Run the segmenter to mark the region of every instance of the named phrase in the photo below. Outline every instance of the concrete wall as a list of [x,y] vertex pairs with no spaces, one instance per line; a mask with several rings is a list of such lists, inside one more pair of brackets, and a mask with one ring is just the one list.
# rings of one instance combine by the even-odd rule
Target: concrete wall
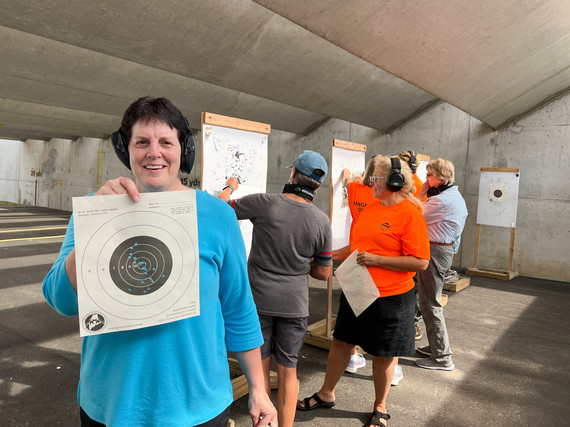
[[[559,280],[570,281],[570,188],[568,184],[570,180],[570,115],[569,110],[570,94],[553,102],[544,108],[498,132],[496,138],[480,135],[469,148],[469,170],[468,193],[476,198],[478,183],[474,174],[480,166],[503,167],[517,167],[521,169],[515,248],[515,267],[522,275]],[[480,249],[480,266],[507,265],[508,230],[494,227],[482,227],[482,237],[486,245]]]
[[[442,157],[451,160],[456,168],[456,183],[464,196],[470,213],[462,237],[462,244],[453,265],[464,267],[473,266],[480,173],[480,167],[520,168],[521,172],[514,258],[514,270],[525,276],[565,281],[570,281],[570,214],[570,188],[567,184],[570,180],[570,95],[566,95],[506,128],[496,131],[470,116],[446,103],[439,103],[389,135],[367,139],[368,131],[352,124],[352,141],[368,143],[368,154],[381,153],[395,154],[405,149],[411,149],[435,158]],[[508,266],[510,237],[510,229],[487,226],[481,226],[478,266],[505,270]]]
[[20,203],[31,205],[44,206],[57,209],[71,210],[71,197],[83,194],[97,189],[97,184],[99,161],[100,140],[81,138],[75,141],[62,139],[53,139],[47,142],[43,141],[29,140],[23,142],[21,154],[20,181]]
[[[394,154],[411,149],[434,158],[441,157],[451,160],[456,168],[456,183],[465,197],[470,214],[463,233],[460,251],[455,257],[454,266],[467,267],[473,264],[480,167],[521,168],[521,174],[515,248],[514,267],[522,275],[570,282],[570,264],[567,257],[570,252],[570,188],[566,183],[570,181],[569,94],[506,128],[496,131],[463,112],[445,103],[439,103],[387,135],[373,129],[332,118],[306,137],[275,130],[269,136],[269,169],[267,183],[268,192],[279,193],[290,175],[289,165],[303,149],[313,149],[330,159],[330,145],[333,138],[360,143],[368,145],[367,160],[375,154]],[[64,140],[13,142],[0,142],[0,148],[9,155],[2,159],[0,200],[71,210],[71,198],[96,191],[99,185],[114,177],[131,175],[117,159],[108,140],[81,138],[76,141]],[[502,269],[508,268],[510,229],[482,226],[479,253],[479,266]],[[195,166],[191,174],[180,176],[187,186],[200,186],[200,133],[195,136],[198,149]],[[328,178],[314,200],[316,205],[329,214],[329,182]],[[14,184],[14,176],[18,176],[18,185]]]
[[19,174],[21,142],[12,140],[0,140],[0,152],[3,154],[0,157],[0,200],[14,203],[18,203]]
[[[439,103],[386,136],[373,129],[338,120],[329,120],[307,137],[287,138],[279,133],[270,135],[270,152],[282,163],[284,157],[292,158],[304,148],[315,149],[330,159],[330,141],[334,138],[368,145],[367,160],[375,154],[395,154],[410,149],[434,158],[443,157],[453,162],[456,168],[456,183],[464,196],[470,213],[462,237],[462,245],[454,260],[454,266],[468,267],[474,264],[475,240],[480,171],[480,167],[520,168],[521,172],[514,258],[514,270],[525,276],[564,281],[570,281],[570,193],[570,120],[570,95],[567,95],[500,131],[496,131],[474,118],[446,103]],[[511,229],[487,226],[481,226],[478,266],[507,270]],[[317,195],[316,204],[328,214],[328,183],[322,189],[327,196]],[[276,171],[281,181],[286,177],[277,166]],[[268,191],[279,191],[279,187],[275,186]]]

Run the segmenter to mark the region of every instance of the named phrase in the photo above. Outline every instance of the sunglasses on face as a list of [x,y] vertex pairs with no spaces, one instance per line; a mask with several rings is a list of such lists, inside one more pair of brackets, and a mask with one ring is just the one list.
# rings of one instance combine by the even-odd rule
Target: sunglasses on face
[[386,177],[374,176],[369,176],[369,181],[372,183],[374,183],[379,180],[384,180],[388,179]]

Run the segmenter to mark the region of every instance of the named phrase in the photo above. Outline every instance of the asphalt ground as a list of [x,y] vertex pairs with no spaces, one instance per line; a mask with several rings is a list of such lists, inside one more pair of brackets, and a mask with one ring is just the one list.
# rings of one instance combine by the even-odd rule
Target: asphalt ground
[[[400,359],[405,379],[391,389],[388,399],[388,411],[392,416],[389,426],[569,426],[570,420],[570,283],[518,277],[508,282],[471,276],[471,285],[458,293],[447,292],[449,299],[445,312],[456,368],[450,372],[423,370],[414,364],[419,355]],[[0,426],[78,426],[79,421],[76,397],[80,358],[80,340],[77,319],[60,316],[45,303],[41,291],[41,282],[57,256],[70,213],[41,208],[0,204]],[[337,386],[336,407],[297,413],[295,426],[361,426],[368,418],[373,405],[372,361],[366,354],[367,365],[355,374],[345,374]],[[326,367],[327,350],[305,345],[301,351],[299,364],[300,398],[309,396],[320,388]],[[312,281],[310,287],[311,309],[310,323],[323,319],[326,313],[326,286],[324,282]],[[232,404],[232,417],[238,427],[250,425],[245,396]],[[334,287],[333,312],[338,301],[339,289]],[[204,364],[196,369],[207,369],[208,354],[204,350]],[[428,345],[425,336],[417,346]]]

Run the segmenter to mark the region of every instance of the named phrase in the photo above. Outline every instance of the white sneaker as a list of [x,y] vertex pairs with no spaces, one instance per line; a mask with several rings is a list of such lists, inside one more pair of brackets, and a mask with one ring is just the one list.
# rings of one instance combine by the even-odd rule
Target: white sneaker
[[356,354],[352,355],[348,366],[345,370],[346,372],[351,373],[355,373],[358,369],[363,367],[366,366],[366,360],[363,355],[359,353],[354,353]]
[[403,371],[401,366],[399,365],[398,364],[395,368],[393,378],[391,384],[393,386],[397,386],[399,382],[403,379]]

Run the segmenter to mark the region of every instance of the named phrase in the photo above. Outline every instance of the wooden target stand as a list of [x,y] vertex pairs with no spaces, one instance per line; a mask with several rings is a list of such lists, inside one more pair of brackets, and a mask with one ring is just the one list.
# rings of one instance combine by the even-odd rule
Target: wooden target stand
[[[478,265],[481,224],[477,221],[476,228],[476,233],[474,259],[473,266],[466,268],[466,274],[502,280],[510,280],[518,276],[520,272],[513,271],[514,248],[515,244],[516,227],[511,227],[510,237],[509,254],[508,269],[505,270],[481,267]],[[520,172],[520,168],[481,168],[481,172],[496,172],[515,173],[517,177]],[[483,196],[481,193],[479,197]]]
[[[244,132],[253,132],[261,134],[269,134],[271,130],[271,126],[267,124],[206,112],[202,112],[201,119],[201,128],[203,129],[205,125],[211,125],[220,126],[233,129]],[[247,380],[237,360],[233,358],[228,357],[233,393],[233,399],[234,401],[248,394],[249,390]],[[276,389],[278,386],[278,380],[276,372],[270,371],[270,381],[271,389]],[[204,183],[204,149],[202,148],[201,171],[202,173],[201,182]],[[232,427],[236,424],[231,419],[227,427]],[[202,147],[204,144],[204,133],[202,130]]]
[[502,280],[511,280],[519,275],[519,272],[513,271],[514,248],[516,229],[515,227],[511,228],[509,251],[509,258],[508,269],[504,270],[481,267],[478,266],[480,232],[481,224],[476,224],[476,231],[475,250],[473,266],[466,268],[465,272],[470,275],[491,278]]
[[[336,316],[332,312],[333,276],[332,271],[327,281],[327,298],[326,305],[327,309],[325,318],[308,326],[308,331],[305,339],[305,343],[314,346],[328,350],[331,348],[333,339],[332,334],[336,324]],[[334,139],[331,142],[331,163],[330,167],[331,171],[330,180],[329,205],[329,217],[333,223],[334,194],[333,193],[333,180],[338,178],[333,176],[333,168],[332,153],[335,147],[357,152],[366,152],[367,146],[360,144]],[[362,353],[362,349],[359,346],[356,350]]]
[[336,324],[336,315],[332,315],[332,294],[333,278],[332,273],[327,280],[327,311],[326,318],[316,322],[308,326],[307,334],[305,339],[305,343],[314,346],[328,350],[330,350],[332,343],[332,332]]

